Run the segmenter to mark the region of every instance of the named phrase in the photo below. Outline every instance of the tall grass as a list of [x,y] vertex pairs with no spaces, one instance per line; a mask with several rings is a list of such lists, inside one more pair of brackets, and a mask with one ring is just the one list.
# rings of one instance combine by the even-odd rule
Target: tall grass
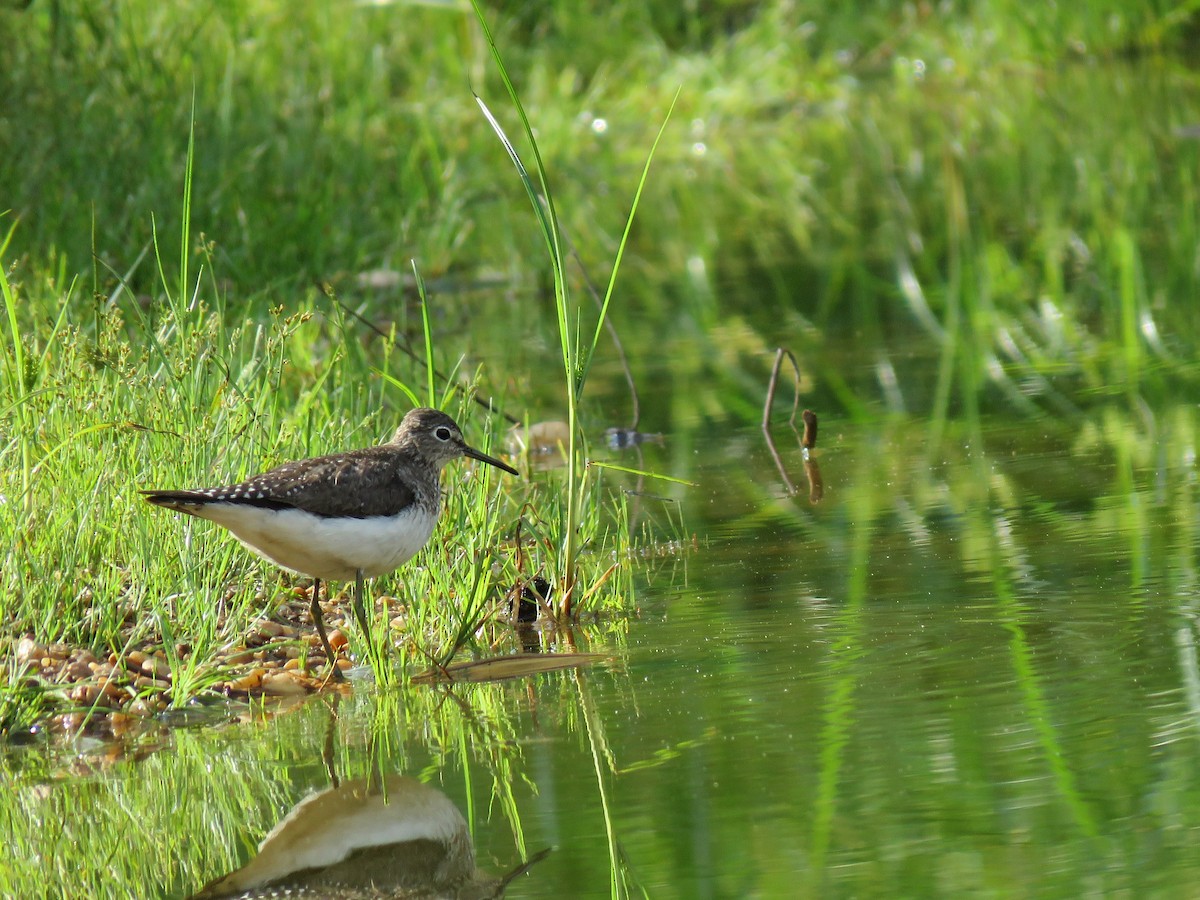
[[[180,295],[176,280],[147,306],[127,292],[115,303],[100,299],[100,332],[91,338],[64,298],[61,315],[33,340],[18,311],[39,305],[54,285],[33,279],[14,282],[6,265],[0,274],[10,338],[3,347],[3,412],[8,421],[0,495],[4,613],[10,632],[119,654],[146,645],[164,648],[173,673],[172,700],[182,704],[218,676],[211,663],[220,648],[240,640],[255,618],[268,612],[283,576],[272,566],[254,559],[223,531],[209,523],[162,514],[140,503],[138,488],[230,483],[289,459],[378,442],[389,435],[409,401],[385,388],[408,374],[390,369],[386,378],[371,378],[372,354],[346,324],[320,315],[329,306],[316,291],[290,316],[277,308],[266,323],[225,321],[216,284],[198,275]],[[496,596],[489,559],[503,543],[504,503],[487,489],[494,481],[450,471],[443,477],[455,486],[427,564],[420,557],[391,579],[375,582],[407,599],[413,611],[406,641],[431,649],[462,626],[445,608],[468,595],[477,620],[482,604]],[[449,384],[427,401],[448,408],[475,435],[464,390]],[[378,678],[390,674],[390,660],[376,660]]]
[[478,0],[472,0],[473,8],[532,155],[537,184],[499,122],[480,96],[475,98],[512,162],[533,208],[553,276],[555,309],[565,386],[565,403],[568,427],[566,493],[561,522],[561,550],[558,561],[554,604],[561,619],[569,619],[577,602],[577,563],[586,471],[580,438],[580,407],[588,373],[598,345],[613,296],[619,270],[653,157],[668,123],[673,102],[650,149],[616,250],[606,290],[589,338],[582,316],[582,308],[572,296],[563,236],[546,167],[531,124]]

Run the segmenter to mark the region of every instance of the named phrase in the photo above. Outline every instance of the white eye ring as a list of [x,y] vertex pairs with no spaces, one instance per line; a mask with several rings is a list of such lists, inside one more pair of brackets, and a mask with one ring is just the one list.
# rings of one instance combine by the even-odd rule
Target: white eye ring
[[437,438],[442,441],[449,441],[451,438],[451,432],[449,428],[444,426],[436,428],[434,433]]

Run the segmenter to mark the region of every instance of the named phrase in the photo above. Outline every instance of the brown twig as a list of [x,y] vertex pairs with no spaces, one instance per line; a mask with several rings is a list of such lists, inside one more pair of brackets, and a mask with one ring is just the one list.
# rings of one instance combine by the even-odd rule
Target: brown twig
[[[770,415],[778,384],[779,373],[785,358],[791,361],[794,380],[794,396],[792,412],[788,424],[796,434],[796,412],[799,407],[800,373],[797,361],[789,349],[777,348],[763,410],[762,429],[767,446],[789,494],[795,494],[797,490],[786,469],[770,432]],[[816,505],[823,497],[824,487],[819,465],[810,452],[816,445],[818,429],[817,415],[806,408],[801,415],[804,427],[799,439],[805,471],[809,486],[809,502]]]
[[767,396],[764,405],[762,424],[764,431],[769,428],[770,416],[770,411],[773,406],[779,374],[785,356],[792,364],[794,383],[794,401],[789,423],[794,429],[796,413],[799,406],[800,382],[800,373],[797,361],[791,351],[786,348],[780,347],[777,351],[768,386]]

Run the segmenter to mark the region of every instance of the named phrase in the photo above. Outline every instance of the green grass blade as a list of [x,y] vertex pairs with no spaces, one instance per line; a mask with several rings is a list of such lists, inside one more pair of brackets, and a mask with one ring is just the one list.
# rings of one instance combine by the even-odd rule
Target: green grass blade
[[195,89],[193,85],[192,102],[185,167],[181,219],[181,235],[179,281],[178,295],[181,303],[188,290],[191,204],[195,145],[195,110],[196,104]]
[[653,159],[667,127],[682,90],[681,86],[676,92],[651,147],[644,165],[620,241],[618,245],[606,290],[589,349],[579,379],[579,390],[581,391],[597,347],[613,294],[618,273],[642,194],[646,184]]
[[698,483],[676,477],[633,468],[611,463],[592,460],[588,465],[593,468],[620,472],[642,477],[646,477],[690,487],[697,487]]
[[[528,171],[503,127],[492,113],[483,99],[475,94],[476,102],[493,130],[502,143],[506,151],[517,170],[538,219],[543,235],[547,241],[547,247],[557,264],[557,242],[552,238],[556,231],[555,224],[541,200],[541,194],[534,184]],[[541,179],[544,188],[545,179]]]
[[411,260],[411,264],[419,296],[425,352],[427,391],[427,401],[425,405],[432,407],[436,406],[435,371],[433,355],[433,346],[427,296],[425,283],[415,260]]
[[32,476],[32,429],[27,422],[27,407],[24,401],[28,398],[27,371],[25,349],[17,317],[17,300],[3,263],[3,251],[8,248],[16,223],[10,228],[0,248],[0,293],[3,297],[10,338],[11,354],[4,354],[6,379],[9,385],[10,403],[18,408],[18,436],[20,447],[21,488],[24,506],[27,512],[32,509],[30,487]]
[[[534,157],[535,167],[541,182],[541,194],[547,205],[547,211],[550,225],[555,226],[549,231],[553,235],[552,248],[552,256],[555,262],[556,271],[561,267],[562,255],[556,226],[558,219],[549,187],[544,164],[529,120],[523,105],[513,84],[478,0],[472,0],[472,6],[500,75],[520,120]],[[484,107],[485,113],[496,129],[497,124]],[[507,145],[511,153],[512,145],[509,141]]]

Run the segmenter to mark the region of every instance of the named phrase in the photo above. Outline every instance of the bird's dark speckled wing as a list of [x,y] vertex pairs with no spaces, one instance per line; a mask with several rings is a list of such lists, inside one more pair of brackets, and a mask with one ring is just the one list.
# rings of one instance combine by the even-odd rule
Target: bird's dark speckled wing
[[184,491],[144,491],[149,502],[190,513],[187,507],[219,502],[250,505],[270,509],[300,508],[319,516],[361,518],[393,515],[416,501],[416,495],[399,464],[394,447],[383,445],[349,452],[287,463],[238,484],[212,489]]

